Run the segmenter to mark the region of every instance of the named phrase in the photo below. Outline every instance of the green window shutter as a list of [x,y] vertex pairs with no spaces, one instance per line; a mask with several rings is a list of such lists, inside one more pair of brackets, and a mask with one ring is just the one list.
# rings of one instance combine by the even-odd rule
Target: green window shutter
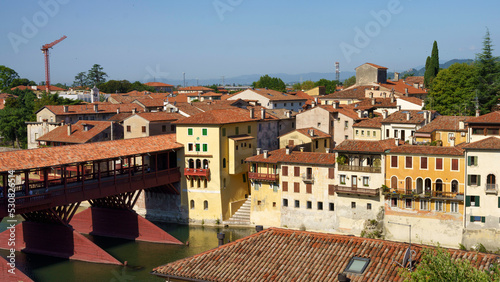
[[467,175],[467,185],[471,185],[471,175]]
[[474,216],[470,216],[470,222],[474,222]]
[[249,124],[248,128],[248,132],[250,135],[251,131],[251,126]]
[[235,130],[235,135],[238,135],[239,133],[239,127],[236,127]]
[[467,159],[468,163],[468,166],[471,166],[472,164],[471,156],[468,156],[468,161]]
[[207,152],[208,150],[208,144],[203,144],[203,152]]
[[226,128],[222,128],[222,136],[226,136]]
[[498,208],[500,208],[500,197],[498,197]]
[[207,136],[208,134],[208,129],[204,128],[203,130],[202,128],[202,134],[203,136]]
[[477,155],[474,159],[474,166],[477,166],[478,164],[478,159]]
[[479,175],[477,175],[477,186],[478,186],[482,185],[480,184],[481,176]]
[[471,201],[470,196],[466,196],[466,207],[470,207],[471,205]]
[[478,207],[480,206],[480,197],[479,196],[475,196],[476,201],[475,202],[475,206]]
[[485,223],[485,217],[483,217],[485,216],[481,217],[481,222],[484,223]]
[[200,144],[196,144],[195,147],[196,147],[196,151],[199,152],[200,150]]
[[188,128],[188,135],[193,135],[193,128]]

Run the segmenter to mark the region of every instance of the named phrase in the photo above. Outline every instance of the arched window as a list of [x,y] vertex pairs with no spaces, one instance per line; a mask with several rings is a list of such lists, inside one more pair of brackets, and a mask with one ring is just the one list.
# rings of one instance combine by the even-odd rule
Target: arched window
[[441,179],[437,179],[439,180],[436,180],[435,185],[436,196],[442,196],[443,187],[443,183]]
[[194,167],[194,160],[193,159],[189,159],[188,162],[188,167],[191,169],[195,168]]
[[396,176],[393,176],[391,179],[391,188],[396,189],[397,189],[398,180]]
[[487,177],[487,184],[496,184],[496,178],[494,174],[489,174]]
[[416,181],[416,192],[419,194],[423,193],[423,180],[422,178],[418,178]]
[[454,193],[458,193],[459,189],[459,184],[457,180],[453,180],[451,183],[451,192]]
[[190,209],[194,209],[195,208],[195,204],[194,200],[191,200],[190,203]]
[[223,168],[226,168],[226,160],[224,157],[222,163]]
[[208,202],[206,199],[204,202],[204,210],[208,210]]
[[424,183],[425,191],[426,193],[430,193],[431,191],[432,184],[431,179],[427,178]]
[[206,159],[204,159],[203,162],[203,169],[208,169],[208,165],[209,161]]
[[411,194],[412,190],[412,181],[411,177],[406,177],[405,182],[405,186],[406,192],[407,194]]
[[197,169],[201,169],[202,168],[201,165],[201,161],[202,160],[198,159],[196,161],[196,167]]

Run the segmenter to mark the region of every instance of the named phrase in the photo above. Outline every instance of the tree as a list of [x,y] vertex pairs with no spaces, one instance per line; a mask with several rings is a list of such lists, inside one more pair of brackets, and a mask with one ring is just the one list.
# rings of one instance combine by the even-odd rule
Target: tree
[[28,90],[16,90],[17,97],[9,98],[6,101],[4,109],[0,111],[0,133],[4,138],[5,141],[12,142],[13,147],[26,148],[27,140],[27,128],[25,121],[35,121],[34,108],[34,101],[36,98],[32,91]]
[[301,85],[301,90],[302,90],[306,91],[311,89],[315,87],[315,83],[314,82],[310,80],[308,80],[304,81]]
[[356,82],[356,78],[357,77],[353,76],[349,78],[345,80],[344,79],[343,86],[346,88],[355,84]]
[[411,77],[415,75],[412,71],[411,73],[407,73],[403,75],[402,79],[404,80],[409,77]]
[[75,81],[74,79],[73,86],[76,87],[81,87],[86,86],[88,85],[88,81],[87,76],[85,72],[79,72],[75,77]]
[[278,91],[285,92],[286,90],[286,86],[284,82],[279,78],[271,77],[270,76],[266,74],[266,75],[260,77],[260,78],[257,82],[253,82],[252,85],[255,88],[266,88]]
[[11,83],[9,87],[11,88],[23,85],[24,86],[34,86],[37,84],[33,81],[28,80],[30,79],[24,78],[15,78]]
[[88,82],[91,86],[95,85],[98,86],[102,83],[106,82],[106,78],[105,77],[109,76],[104,72],[103,71],[103,67],[98,64],[94,64],[92,68],[87,72],[87,78]]
[[0,90],[6,90],[11,88],[11,84],[14,80],[19,78],[19,75],[14,70],[3,65],[0,65]]
[[474,114],[474,103],[473,105],[474,96],[476,71],[473,65],[455,63],[448,68],[439,72],[432,82],[425,108],[435,110],[444,115],[470,115]]
[[500,88],[500,68],[498,58],[492,55],[493,50],[489,30],[487,29],[483,42],[483,49],[482,53],[476,54],[475,66],[477,70],[478,98],[482,114],[490,112],[492,107],[498,103]]
[[403,277],[410,281],[468,281],[472,282],[477,281],[499,281],[500,277],[500,271],[498,265],[492,265],[488,270],[480,270],[474,267],[468,259],[453,259],[450,253],[438,246],[437,248],[424,248],[421,252],[421,260],[413,272],[403,272]]
[[325,92],[326,94],[330,94],[336,91],[336,87],[338,83],[338,81],[334,80],[321,79],[315,83],[315,86],[324,86],[325,88]]
[[426,61],[426,67],[424,75],[424,83],[426,87],[430,87],[431,83],[432,85],[432,80],[436,77],[439,71],[439,55],[438,46],[436,41],[434,41],[432,50],[431,55],[431,57],[428,57]]

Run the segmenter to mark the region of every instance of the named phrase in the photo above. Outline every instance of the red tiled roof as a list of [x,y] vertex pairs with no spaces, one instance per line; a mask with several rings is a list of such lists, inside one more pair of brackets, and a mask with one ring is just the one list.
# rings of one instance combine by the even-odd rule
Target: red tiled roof
[[373,99],[375,99],[375,103],[373,105],[372,103],[372,98],[371,98],[365,98],[360,101],[349,105],[359,105],[355,108],[357,109],[361,109],[366,108],[366,109],[375,108],[397,108],[397,102],[395,99],[393,103],[391,100],[393,99],[389,98],[374,98]]
[[400,146],[394,148],[390,150],[390,153],[410,154],[417,155],[443,155],[462,156],[465,154],[461,146],[451,147],[430,146],[424,145],[404,145]]
[[419,106],[423,106],[424,105],[424,101],[422,99],[415,97],[411,97],[401,96],[396,99],[399,99],[415,104]]
[[424,76],[410,76],[405,78],[405,82],[410,84],[413,85],[414,83],[423,84],[424,82]]
[[357,86],[355,85],[340,91],[337,91],[331,94],[319,97],[320,100],[327,99],[355,99],[359,100],[365,98],[365,91],[366,89],[370,89],[375,86],[369,85],[371,86]]
[[214,89],[201,86],[187,86],[189,87],[184,87],[178,88],[178,91],[211,91]]
[[196,97],[200,96],[207,97],[219,97],[223,95],[220,93],[216,93],[212,91],[209,92],[206,92],[201,94],[197,93],[193,93],[185,94],[186,95],[189,97]]
[[230,109],[211,110],[209,111],[200,113],[181,119],[174,123],[179,124],[220,124],[239,123],[244,122],[255,121],[260,120],[260,115],[255,114],[253,119],[250,118],[250,114],[248,110],[237,108],[232,108]]
[[381,66],[371,63],[364,63],[374,67],[378,69],[388,69],[385,67]]
[[[405,270],[393,261],[402,263],[409,244],[384,240],[333,234],[275,228],[269,228],[262,231],[208,251],[154,268],[152,273],[163,278],[170,278],[189,281],[240,281],[337,281],[339,274],[344,273],[352,281],[402,281],[401,272]],[[453,259],[466,259],[470,261],[471,265],[479,269],[488,269],[489,265],[499,263],[498,255],[451,249],[446,249]],[[345,271],[346,267],[353,257],[367,258],[370,262],[362,274],[356,274]],[[423,248],[434,248],[412,243],[411,249],[416,252],[413,258],[413,266],[420,262]]]
[[138,99],[136,98],[133,102],[139,103],[145,106],[146,107],[163,107],[165,99],[163,98],[157,98],[153,99],[153,98],[142,99]]
[[406,93],[405,87],[406,88],[408,89],[408,94],[427,94],[427,92],[423,89],[419,88],[415,88],[414,86],[407,83],[403,82],[403,80],[393,81],[387,80],[386,83],[377,83],[381,86],[390,90],[394,89],[394,90],[402,95]]
[[184,118],[184,116],[178,113],[160,112],[149,112],[145,113],[141,113],[135,114],[147,120],[152,122],[165,121],[175,121],[179,119]]
[[154,87],[173,87],[173,85],[159,82],[148,82],[143,84]]
[[295,95],[290,94],[281,92],[279,91],[268,89],[248,89],[248,91],[251,91],[260,95],[272,101],[298,101],[305,100],[308,98],[302,97],[298,97]]
[[[425,119],[424,118],[424,111],[422,110],[402,110],[404,111],[399,111],[395,112],[390,115],[385,119],[384,119],[380,122],[384,124],[390,123],[407,124],[420,124],[424,123]],[[429,115],[431,115],[436,112],[434,111],[429,111]],[[411,114],[410,115],[410,119],[408,121],[407,117],[407,113]]]
[[[386,139],[378,141],[358,140],[345,140],[333,149],[334,151],[345,152],[349,151],[350,152],[371,152],[382,153],[389,149],[392,149],[397,147],[395,139]],[[403,145],[405,143],[401,140],[397,140],[399,145]]]
[[[57,142],[68,143],[81,144],[86,143],[99,134],[111,126],[111,122],[107,121],[93,121],[81,120],[76,123],[71,125],[71,135],[68,135],[68,125],[59,126],[54,129],[46,134],[38,138],[37,141],[42,141]],[[84,132],[84,125],[90,125],[88,130]]]
[[359,117],[358,113],[354,111],[354,106],[344,105],[339,105],[339,108],[333,108],[333,105],[319,105],[318,107],[322,108],[332,113],[337,113],[342,114],[356,121],[357,120],[361,120],[364,118],[359,118]]
[[108,119],[108,121],[112,121],[121,122],[125,119],[132,115],[132,113],[120,113],[118,114],[117,114]]
[[204,111],[196,107],[189,103],[185,102],[175,102],[171,104],[181,111],[190,116],[201,113]]
[[245,160],[247,162],[275,163],[294,163],[307,164],[330,165],[334,165],[335,161],[335,154],[329,153],[307,152],[294,151],[290,149],[290,154],[286,154],[286,149],[280,149],[268,152],[268,157],[264,158],[264,153],[254,156],[250,157]]
[[[96,113],[94,109],[94,104],[87,104],[83,105],[68,105],[68,112],[64,112],[64,105],[47,105],[43,108],[46,108],[52,112],[56,115],[70,115],[87,114],[91,114]],[[116,113],[118,108],[122,112],[132,112],[132,109],[134,109],[138,112],[143,111],[143,107],[139,105],[134,103],[126,104],[99,103],[94,103],[98,105],[98,113],[102,114],[103,113]],[[42,107],[37,113],[43,109]]]
[[465,149],[475,149],[494,150],[500,150],[500,138],[494,137],[493,136],[471,143],[468,144],[462,147]]
[[368,128],[374,128],[381,129],[382,125],[381,121],[384,119],[381,117],[373,117],[375,118],[371,118],[363,120],[353,125],[353,127]]
[[460,130],[459,127],[459,122],[461,121],[465,122],[473,117],[455,116],[438,116],[432,121],[415,132],[422,133],[431,133],[437,130],[448,131],[467,131],[465,128]]
[[174,149],[179,149],[184,146],[175,142],[176,138],[175,134],[164,134],[147,137],[100,142],[34,149],[13,151],[0,153],[0,171],[3,172],[10,170],[23,170],[27,169],[49,167],[88,161],[101,160],[154,152],[159,152]]
[[[314,140],[315,139],[324,138],[328,138],[332,137],[328,134],[322,131],[312,127],[308,127],[310,128],[306,128],[296,129],[295,131],[304,135],[305,135]],[[313,136],[310,136],[309,131],[310,130],[314,131],[313,132]],[[289,133],[283,134],[285,135],[291,133],[290,131]]]
[[472,123],[500,123],[500,111],[495,111],[478,117],[474,117],[467,121],[469,124]]

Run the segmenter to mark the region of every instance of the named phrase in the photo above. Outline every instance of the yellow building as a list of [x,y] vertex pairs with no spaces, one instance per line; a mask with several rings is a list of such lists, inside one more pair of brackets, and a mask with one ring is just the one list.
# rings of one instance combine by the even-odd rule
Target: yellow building
[[[465,176],[465,163],[463,150],[458,147],[444,147],[409,145],[403,145],[392,149],[386,155],[386,167],[385,184],[388,188],[385,192],[385,202],[386,238],[398,240],[408,240],[408,231],[388,222],[395,222],[412,226],[412,240],[420,240],[425,243],[438,242],[443,245],[457,247],[462,238],[464,206]],[[442,236],[445,230],[447,236]],[[433,230],[440,230],[434,233]]]
[[373,141],[382,140],[381,127],[382,127],[381,120],[384,118],[380,117],[374,117],[376,118],[366,119],[361,121],[357,123],[352,126],[353,130],[353,134],[354,140],[368,140]]
[[182,207],[189,213],[189,221],[193,223],[219,223],[230,218],[243,203],[250,194],[247,176],[247,166],[243,164],[246,158],[253,155],[256,150],[256,138],[258,131],[258,123],[260,119],[254,116],[252,111],[236,108],[207,111],[176,121],[177,141],[185,146],[185,160],[181,163],[185,178],[181,181],[182,193]]
[[279,136],[280,148],[281,149],[294,146],[303,147],[305,151],[314,152],[326,152],[326,149],[330,147],[332,137],[328,134],[312,127],[307,128],[303,128],[292,131],[283,135]]
[[416,131],[415,136],[416,144],[424,144],[429,143],[434,141],[439,143],[439,145],[446,146],[454,146],[463,143],[467,141],[467,130],[465,127],[465,123],[473,117],[455,116],[437,116],[433,121]]
[[152,136],[156,135],[163,134],[175,133],[175,126],[172,122],[185,117],[178,113],[158,112],[148,112],[146,113],[137,113],[132,115],[128,117],[123,120],[124,135],[124,139],[136,138],[141,137]]

